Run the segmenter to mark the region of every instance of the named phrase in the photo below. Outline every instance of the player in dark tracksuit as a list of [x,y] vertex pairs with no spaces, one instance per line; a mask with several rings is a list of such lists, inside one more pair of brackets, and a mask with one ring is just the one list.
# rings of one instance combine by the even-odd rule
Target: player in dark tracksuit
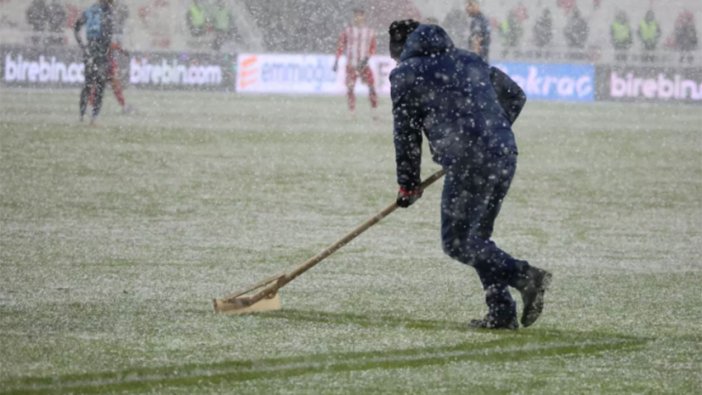
[[[91,124],[95,121],[100,111],[110,60],[109,56],[110,46],[112,42],[113,22],[113,0],[99,0],[99,2],[86,9],[77,20],[74,26],[74,35],[83,52],[85,69],[84,68],[85,83],[80,95],[80,118],[82,122],[86,111],[89,97],[94,92],[93,110]],[[85,25],[87,44],[83,43],[80,32]]]
[[505,74],[489,65],[477,54],[456,48],[444,30],[437,25],[422,25],[412,21],[395,21],[390,28],[390,53],[399,63],[390,75],[394,122],[394,141],[399,189],[397,203],[405,208],[421,197],[420,178],[421,148],[423,133],[427,137],[434,160],[446,170],[441,206],[441,235],[444,252],[451,257],[476,269],[484,288],[488,310],[485,318],[471,321],[471,327],[497,329],[514,329],[518,328],[516,305],[509,291],[510,286],[520,291],[523,303],[521,322],[526,328],[540,316],[543,306],[543,296],[550,279],[550,274],[504,252],[491,239],[493,225],[516,169],[517,147],[511,125],[518,115],[525,101],[523,91]]
[[491,33],[490,24],[486,16],[481,12],[479,0],[468,0],[466,3],[466,11],[471,18],[470,27],[469,44],[468,48],[472,51],[480,55],[485,62],[489,62],[489,52],[491,41]]

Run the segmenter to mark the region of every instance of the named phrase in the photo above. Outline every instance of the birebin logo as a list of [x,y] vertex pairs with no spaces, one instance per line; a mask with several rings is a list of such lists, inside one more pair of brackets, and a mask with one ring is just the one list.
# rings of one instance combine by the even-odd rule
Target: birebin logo
[[637,77],[633,72],[629,72],[625,75],[620,76],[618,73],[613,71],[610,77],[610,95],[614,98],[640,98],[655,99],[702,100],[702,83],[685,78],[679,74],[675,74],[670,78],[664,73],[659,73],[656,78],[647,78]]
[[84,65],[81,63],[66,63],[56,60],[55,56],[50,57],[48,61],[45,56],[40,55],[38,61],[26,60],[20,54],[15,58],[10,54],[5,55],[4,76],[4,82],[56,83],[82,83],[84,80]]
[[192,65],[188,66],[181,64],[176,60],[172,60],[170,64],[164,59],[158,64],[150,64],[146,58],[139,60],[135,58],[131,58],[130,63],[130,83],[135,84],[174,85],[220,85],[223,79],[221,66],[215,65]]

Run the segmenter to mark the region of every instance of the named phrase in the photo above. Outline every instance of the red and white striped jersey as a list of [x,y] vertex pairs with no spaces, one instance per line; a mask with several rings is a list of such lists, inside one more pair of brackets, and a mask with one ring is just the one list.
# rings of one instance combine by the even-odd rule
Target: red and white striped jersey
[[369,58],[376,53],[377,48],[376,35],[374,30],[366,26],[347,26],[340,35],[338,42],[336,55],[337,59],[342,55],[346,55],[347,59],[347,65],[356,68],[363,58]]

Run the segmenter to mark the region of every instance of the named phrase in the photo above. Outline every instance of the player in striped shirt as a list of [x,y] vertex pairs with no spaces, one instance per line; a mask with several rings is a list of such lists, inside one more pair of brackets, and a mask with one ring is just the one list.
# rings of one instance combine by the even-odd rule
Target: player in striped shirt
[[370,57],[376,53],[377,47],[376,35],[374,30],[365,24],[365,10],[357,8],[352,12],[354,13],[353,24],[344,28],[339,37],[336,54],[336,58],[333,69],[336,73],[338,69],[338,63],[339,59],[342,55],[346,55],[346,76],[345,80],[347,88],[347,97],[349,110],[353,113],[355,109],[355,100],[354,88],[358,77],[369,87],[369,97],[372,109],[377,108],[378,101],[374,83],[374,77],[371,69],[368,65]]

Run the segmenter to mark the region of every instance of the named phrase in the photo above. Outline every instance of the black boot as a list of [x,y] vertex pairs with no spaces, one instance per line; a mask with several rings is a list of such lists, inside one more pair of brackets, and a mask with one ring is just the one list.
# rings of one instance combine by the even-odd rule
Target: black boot
[[497,320],[493,318],[488,314],[484,318],[480,319],[474,319],[469,322],[468,327],[472,329],[501,329],[514,330],[518,329],[519,325],[516,316],[510,319],[506,320]]
[[527,270],[524,278],[519,281],[517,288],[521,293],[523,305],[523,310],[521,319],[521,323],[525,328],[531,325],[540,317],[544,304],[544,294],[550,283],[552,276],[550,272],[531,266]]
[[518,329],[519,325],[517,321],[517,313],[516,304],[512,299],[507,288],[501,290],[491,286],[486,288],[486,300],[488,307],[488,312],[484,318],[471,320],[468,326],[474,329],[505,329],[514,330]]

